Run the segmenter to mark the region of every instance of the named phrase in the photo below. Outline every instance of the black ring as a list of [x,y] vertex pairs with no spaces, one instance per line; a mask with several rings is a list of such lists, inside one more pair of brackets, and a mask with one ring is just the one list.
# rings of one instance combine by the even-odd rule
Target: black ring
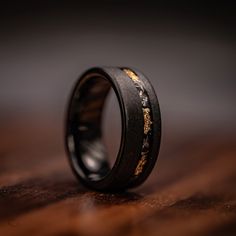
[[[144,75],[136,70],[128,68],[108,67],[93,68],[85,72],[77,82],[70,98],[66,122],[66,146],[71,166],[74,172],[83,184],[93,189],[115,191],[135,187],[144,182],[151,172],[155,164],[159,150],[161,135],[161,116],[158,101],[153,88],[150,83]],[[102,143],[102,133],[101,128],[102,112],[106,98],[111,87],[115,91],[120,107],[122,122],[122,127],[121,142],[118,154],[114,166],[110,167],[104,146]]]

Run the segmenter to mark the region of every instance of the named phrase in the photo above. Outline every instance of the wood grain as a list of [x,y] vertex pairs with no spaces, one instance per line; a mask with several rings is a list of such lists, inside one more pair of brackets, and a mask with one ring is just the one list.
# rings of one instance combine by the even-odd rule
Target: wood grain
[[30,125],[24,130],[13,133],[16,129],[11,126],[2,127],[0,157],[1,155],[0,180],[0,235],[124,235],[236,235],[236,190],[235,186],[236,178],[236,137],[226,132],[208,132],[201,130],[183,133],[181,137],[176,133],[164,134],[164,141],[157,165],[148,181],[140,188],[117,194],[94,192],[82,187],[72,174],[60,142],[46,147],[45,143],[53,143],[51,134],[59,133],[53,125],[48,126],[44,134],[41,133],[41,142],[37,139],[34,144],[30,142],[36,131],[40,132],[40,124],[33,130]]

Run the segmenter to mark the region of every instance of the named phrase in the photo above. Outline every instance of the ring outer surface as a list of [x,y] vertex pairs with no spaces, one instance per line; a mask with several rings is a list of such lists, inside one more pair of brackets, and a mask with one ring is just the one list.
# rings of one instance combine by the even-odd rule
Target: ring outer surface
[[[158,101],[153,88],[146,78],[141,73],[134,69],[132,69],[142,80],[148,93],[153,115],[153,138],[149,156],[150,160],[140,177],[136,178],[132,177],[140,157],[141,147],[142,147],[143,127],[144,121],[142,108],[139,95],[138,95],[137,90],[130,78],[118,67],[96,67],[86,71],[76,83],[70,97],[68,106],[65,129],[66,140],[66,150],[69,158],[69,162],[75,175],[84,185],[90,188],[101,191],[120,191],[129,188],[136,187],[146,180],[153,168],[156,161],[160,146],[161,128],[160,111]],[[116,95],[119,103],[122,121],[121,141],[119,151],[114,165],[108,173],[102,178],[100,180],[92,181],[85,176],[81,176],[76,169],[77,168],[72,160],[72,156],[68,147],[67,140],[70,123],[69,115],[71,112],[71,105],[83,79],[91,74],[94,74],[102,77],[108,80]]]

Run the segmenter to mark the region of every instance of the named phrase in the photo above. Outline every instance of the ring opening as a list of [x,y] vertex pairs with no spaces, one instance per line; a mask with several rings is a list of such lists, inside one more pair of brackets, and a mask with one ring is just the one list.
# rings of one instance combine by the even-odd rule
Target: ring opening
[[[109,92],[113,92],[111,84],[106,78],[96,74],[92,75],[90,75],[82,79],[74,92],[69,111],[69,125],[68,146],[72,159],[73,165],[76,170],[81,176],[86,177],[92,180],[99,180],[105,177],[111,169],[114,163],[109,156],[114,156],[113,140],[107,135],[112,126],[111,114],[105,108],[107,104],[113,110],[112,104],[107,100]],[[111,98],[114,103],[114,92]],[[116,137],[115,143],[119,142]],[[109,136],[113,134],[110,133]],[[120,147],[120,142],[118,146]],[[120,115],[119,117],[121,121]]]

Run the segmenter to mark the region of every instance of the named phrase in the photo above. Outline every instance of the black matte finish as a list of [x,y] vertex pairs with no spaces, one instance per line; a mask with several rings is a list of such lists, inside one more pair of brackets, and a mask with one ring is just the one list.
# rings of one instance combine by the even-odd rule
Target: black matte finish
[[[66,123],[66,147],[72,168],[77,177],[87,186],[95,190],[117,191],[138,186],[147,178],[153,168],[156,161],[160,145],[161,131],[161,123],[159,105],[153,88],[144,75],[137,71],[132,69],[143,83],[149,99],[152,118],[151,141],[149,151],[148,159],[141,174],[137,176],[133,175],[139,162],[142,149],[144,132],[144,118],[141,100],[138,91],[130,77],[124,72],[122,68],[110,67],[104,67],[102,68],[92,68],[83,74],[76,84],[71,96],[68,108]],[[105,148],[102,143],[101,120],[105,99],[111,87],[115,91],[120,107],[122,119],[122,131],[120,148],[114,166],[109,166]]]

